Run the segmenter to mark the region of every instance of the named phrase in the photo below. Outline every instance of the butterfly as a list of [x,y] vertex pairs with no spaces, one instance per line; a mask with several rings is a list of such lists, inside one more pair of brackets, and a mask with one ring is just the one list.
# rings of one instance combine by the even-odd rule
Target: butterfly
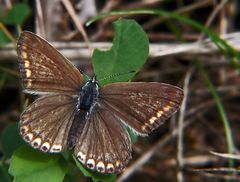
[[22,138],[34,148],[44,152],[53,153],[59,153],[69,148],[73,149],[74,154],[79,161],[88,169],[97,171],[101,173],[121,173],[131,158],[132,147],[130,137],[126,127],[128,127],[135,133],[142,136],[147,136],[150,132],[158,127],[178,110],[181,104],[183,97],[183,93],[182,89],[168,84],[153,82],[121,82],[108,84],[100,88],[99,84],[95,77],[85,82],[83,76],[75,66],[44,39],[31,32],[25,31],[20,34],[17,44],[17,51],[19,67],[19,71],[25,93],[37,94],[39,97],[23,111],[20,117],[19,127]]

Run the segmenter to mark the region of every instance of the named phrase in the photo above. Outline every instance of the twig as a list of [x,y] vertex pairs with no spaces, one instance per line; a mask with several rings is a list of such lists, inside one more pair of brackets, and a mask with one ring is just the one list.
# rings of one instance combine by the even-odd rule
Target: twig
[[[165,50],[163,46],[162,48],[164,49],[152,50],[150,48],[150,54],[152,53],[151,51],[154,51],[154,57],[160,56],[164,56],[168,55],[184,53],[188,53],[192,54],[194,52],[198,50],[198,52],[201,51],[205,52],[205,51],[209,53],[215,51],[213,50],[217,50],[217,47],[208,39],[206,39],[200,42],[193,42],[195,43],[177,45],[177,44],[170,46],[166,47],[166,49]],[[222,35],[221,38],[226,40],[229,44],[237,50],[239,50],[240,46],[240,42],[239,40],[240,34],[238,33],[232,33],[234,34],[230,34]]]
[[10,0],[5,0],[6,7],[9,9],[13,8],[12,7],[12,4]]
[[[5,2],[7,9],[12,9],[13,5],[12,7],[12,2],[9,0],[5,0]],[[21,26],[19,25],[16,26],[16,28],[19,35],[21,31]],[[9,39],[13,42],[17,41],[15,39],[14,36],[12,36],[14,39],[10,39],[12,38]],[[11,32],[10,35],[12,35]],[[7,34],[7,36],[8,36],[8,35]]]
[[18,72],[11,69],[0,66],[0,71],[6,72],[7,73],[18,77]]
[[[224,94],[229,93],[227,94],[232,93],[236,93],[240,91],[240,85],[238,84],[234,84],[236,85],[225,85],[216,87],[216,89],[219,94],[222,93],[226,93]],[[209,94],[210,95],[211,93],[208,88],[204,88],[202,89],[198,89],[194,91],[194,94],[198,94],[196,95],[201,96],[205,95],[205,96]],[[239,75],[234,76],[237,78]]]
[[[219,160],[220,159],[215,156],[209,155],[210,154],[204,155],[205,154],[201,155],[196,155],[184,157],[184,166],[199,167],[206,166],[206,164],[210,164],[217,163]],[[172,158],[165,161],[163,161],[159,166],[158,164],[158,168],[169,167],[173,167],[177,165],[176,160],[175,158]],[[188,167],[184,168],[187,169],[187,168]]]
[[69,2],[71,1],[65,0],[61,0],[68,12],[76,26],[79,31],[82,35],[90,51],[92,50],[92,47],[89,40],[86,32],[85,29],[84,29],[82,24],[79,20],[71,3]]
[[[223,125],[225,132],[226,137],[227,149],[229,153],[233,153],[235,150],[235,146],[232,133],[232,129],[231,129],[227,115],[224,108],[221,100],[217,92],[215,87],[209,77],[208,74],[203,67],[202,64],[198,64],[200,63],[196,64],[196,65],[201,73],[204,79],[204,80],[208,86],[216,103],[217,108],[219,113],[220,114]],[[233,165],[231,159],[229,163],[231,167]]]
[[190,171],[197,172],[199,172],[197,173],[208,177],[212,177],[220,179],[224,179],[224,181],[229,180],[239,181],[240,177],[239,178],[240,170],[238,169],[232,168],[228,167],[230,168],[215,168],[199,169],[190,169]]
[[[229,0],[223,0],[219,3],[221,4],[218,4],[209,17],[206,23],[205,22],[205,27],[208,28],[211,24],[216,16],[221,10],[227,2]],[[200,41],[204,36],[204,33],[200,33],[202,34],[200,35],[198,40]]]
[[79,3],[78,4],[78,9],[80,9],[80,10],[78,14],[78,18],[81,22],[85,22],[88,19],[97,15],[96,1],[94,0],[83,0]]
[[240,155],[238,154],[239,155],[228,153],[220,153],[212,151],[210,151],[211,154],[224,158],[233,159],[240,160]]
[[[91,40],[96,40],[100,37],[102,37],[105,33],[105,26],[114,18],[112,17],[108,17],[99,21],[101,21],[102,22],[97,25],[98,27],[97,31],[96,32],[91,38]],[[115,8],[119,5],[120,1],[113,0],[110,0],[106,1],[106,2],[104,6],[100,11],[100,13],[108,12]]]
[[[194,117],[195,114],[196,116],[196,113],[201,113],[202,111],[202,114],[204,110],[207,111],[211,109],[211,108],[216,106],[216,102],[212,99],[209,99],[209,100],[202,102],[196,106],[192,106],[188,111],[186,115],[187,118]],[[221,98],[222,100],[223,101],[231,99],[234,97],[239,97],[240,95],[238,92],[237,93],[230,96],[229,95]]]
[[43,18],[42,7],[40,0],[35,0],[36,6],[36,13],[37,11],[36,16],[36,33],[41,36],[46,37],[45,26]]
[[224,7],[220,10],[220,17],[219,30],[220,28],[219,32],[220,36],[222,34],[226,34],[228,30],[228,26],[232,23],[229,23],[232,21],[229,21],[229,16],[227,16],[226,6]]
[[5,34],[11,41],[12,42],[16,42],[16,40],[13,36],[4,25],[4,24],[0,22],[0,29],[2,29],[2,30]]
[[190,78],[192,73],[192,69],[190,69],[187,73],[185,78],[184,85],[184,97],[181,108],[180,109],[179,119],[178,126],[178,141],[177,139],[178,144],[177,149],[178,147],[177,158],[178,167],[177,178],[178,182],[182,182],[184,181],[183,168],[184,164],[183,149],[183,127],[186,111],[187,100],[189,91],[189,86]]
[[[198,1],[195,3],[190,5],[177,10],[175,12],[179,14],[195,10],[195,9],[203,7],[208,5],[212,3],[213,2],[209,0],[206,0],[202,1]],[[143,28],[146,30],[150,29],[153,26],[157,24],[159,24],[163,22],[168,19],[170,18],[166,18],[162,17],[163,18],[156,17],[158,18],[154,18],[152,21],[146,22],[148,23],[143,24]]]
[[221,168],[212,168],[198,169],[194,169],[191,171],[200,172],[219,172],[217,173],[222,172],[236,172],[240,173],[240,170],[239,169],[231,168],[225,168],[219,167]]
[[161,3],[163,3],[166,1],[164,0],[144,0],[140,1],[135,1],[124,4],[122,3],[118,9],[138,9],[143,8],[141,9],[146,8],[154,7],[158,6],[159,7]]
[[[212,42],[207,39],[199,43],[194,42],[194,43],[177,44],[169,43],[160,44],[158,43],[154,43],[150,44],[150,51],[149,56],[151,58],[164,56],[181,54],[185,53],[185,55],[204,54],[218,52],[219,50]],[[91,59],[91,54],[87,48],[86,50],[86,44],[79,42],[68,42],[70,43],[62,42],[50,42],[51,44],[66,56],[69,60],[80,59]],[[0,49],[0,60],[4,60],[8,59],[10,60],[16,58],[15,44],[10,44]],[[222,36],[228,43],[228,44],[235,48],[236,50],[240,50],[240,32],[231,33]],[[112,43],[104,42],[97,42],[93,43],[91,47],[105,50],[109,49],[112,45]]]

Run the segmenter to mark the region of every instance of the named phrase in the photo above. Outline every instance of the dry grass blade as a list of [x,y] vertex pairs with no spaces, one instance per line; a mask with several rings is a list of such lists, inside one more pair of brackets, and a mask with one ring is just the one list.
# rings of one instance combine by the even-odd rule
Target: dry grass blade
[[209,177],[221,179],[228,180],[240,180],[240,175],[239,177],[240,171],[240,170],[233,168],[207,168],[205,169],[192,169],[189,171],[196,172],[197,172],[202,175]]
[[[193,11],[199,8],[202,8],[208,6],[212,4],[212,1],[210,0],[204,0],[200,1],[196,1],[196,3],[194,3],[188,6],[183,7],[175,11],[176,13],[180,13],[179,14],[188,12]],[[155,26],[160,24],[169,19],[169,18],[164,17],[160,18],[158,17],[144,24],[143,25],[144,29],[146,30],[151,28]]]
[[[211,14],[208,19],[206,23],[205,22],[205,27],[209,27],[213,21],[216,17],[218,13],[222,10],[224,6],[227,2],[227,0],[222,0],[216,7]],[[199,37],[198,41],[199,39],[199,41],[203,38],[204,34],[202,33]]]
[[[149,57],[152,58],[166,56],[181,54],[195,55],[196,54],[202,54],[202,55],[210,53],[219,52],[219,50],[212,42],[207,39],[203,40],[205,41],[190,43],[180,43],[182,44],[176,43],[177,44],[169,43],[163,43],[159,44],[155,43],[150,44],[150,50]],[[77,42],[72,42],[68,43],[62,42],[50,42],[52,45],[62,52],[67,58],[71,60],[78,59],[91,59],[91,54],[89,54],[89,49],[86,49],[85,43]],[[0,48],[0,56],[1,54],[0,60],[8,60],[15,59],[16,55],[15,54],[15,44],[8,44],[10,45]],[[240,32],[233,32],[235,33],[230,33],[222,36],[223,39],[228,42],[228,44],[235,48],[236,50],[240,50]],[[112,44],[108,42],[95,42],[91,44],[92,48],[102,49],[106,50],[110,48]]]
[[86,42],[89,49],[91,51],[92,49],[89,39],[85,30],[83,27],[83,25],[79,20],[75,11],[74,10],[74,9],[71,3],[69,2],[71,1],[65,0],[61,0],[68,12],[75,24],[77,28],[82,35],[85,41]]
[[37,34],[43,37],[46,37],[45,26],[44,20],[43,19],[43,15],[41,1],[37,0],[35,0],[36,6],[36,13],[37,11],[36,16],[36,34]]
[[[218,161],[218,158],[214,156],[208,155],[197,155],[193,156],[185,156],[183,162],[184,162],[184,166],[186,166],[197,167],[203,166],[210,163],[214,163]],[[172,159],[169,159],[159,165],[159,166],[163,165],[161,166],[175,166],[173,167],[177,166],[177,162],[175,158],[170,158]],[[186,167],[184,169],[185,171]]]
[[[4,24],[0,22],[0,30],[2,30],[5,34],[12,42],[16,42],[16,40],[6,27]],[[0,55],[1,55],[1,54],[0,53]]]
[[177,139],[178,144],[177,148],[178,148],[177,158],[178,168],[177,176],[178,182],[183,182],[184,180],[183,171],[182,171],[184,166],[183,141],[183,131],[184,121],[186,113],[186,108],[188,96],[189,90],[189,84],[191,76],[192,70],[191,68],[187,73],[185,78],[184,85],[184,97],[181,108],[180,109],[179,119],[178,126],[178,141]]
[[[167,45],[164,47],[164,43],[162,46],[152,46],[152,49],[150,49],[150,54],[153,57],[165,56],[170,55],[187,53],[188,54],[201,54],[212,53],[220,50],[215,46],[215,44],[208,39],[207,39],[200,41],[196,42],[183,44],[179,44]],[[235,33],[231,33],[223,35],[220,37],[223,39],[230,45],[237,50],[240,50],[240,32],[233,32]]]
[[225,153],[219,153],[212,151],[210,151],[211,154],[224,158],[233,159],[240,160],[240,155]]

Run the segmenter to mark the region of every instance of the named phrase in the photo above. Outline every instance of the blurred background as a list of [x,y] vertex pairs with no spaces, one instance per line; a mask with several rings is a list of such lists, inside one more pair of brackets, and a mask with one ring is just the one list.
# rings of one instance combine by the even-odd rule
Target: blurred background
[[[125,14],[125,18],[134,19],[140,24],[147,34],[150,42],[150,51],[148,61],[133,81],[152,81],[168,83],[184,88],[185,98],[181,111],[149,136],[145,138],[139,137],[137,142],[133,146],[133,159],[123,173],[118,176],[118,181],[224,181],[240,181],[239,159],[240,137],[240,96],[239,57],[226,57],[210,40],[203,31],[195,29],[189,24],[171,18],[153,15],[131,15]],[[0,144],[0,176],[6,173],[12,152],[5,156],[3,150],[10,143],[6,143],[6,128],[15,127],[10,137],[7,133],[7,138],[14,138],[18,132],[16,124],[26,102],[27,98],[29,103],[33,100],[32,96],[24,94],[18,76],[18,67],[15,46],[18,35],[23,30],[28,30],[34,32],[48,40],[52,44],[80,69],[89,75],[93,75],[91,64],[91,52],[88,47],[104,49],[110,48],[114,35],[112,22],[120,17],[118,16],[104,18],[87,27],[85,23],[90,19],[102,13],[117,10],[154,9],[162,9],[170,13],[177,13],[195,21],[215,32],[230,45],[230,55],[233,48],[239,56],[240,44],[240,1],[212,0],[193,1],[189,0],[107,0],[103,1],[85,0],[40,0],[30,1],[0,0],[0,133],[1,137]],[[91,181],[81,174],[76,177],[76,181]],[[15,150],[19,145],[13,144],[11,151]]]

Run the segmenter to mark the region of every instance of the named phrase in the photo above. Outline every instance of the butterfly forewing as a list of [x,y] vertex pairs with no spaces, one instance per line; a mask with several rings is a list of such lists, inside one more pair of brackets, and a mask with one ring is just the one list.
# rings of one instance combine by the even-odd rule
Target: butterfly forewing
[[26,91],[31,93],[40,94],[55,92],[67,94],[78,94],[83,84],[83,77],[81,73],[73,66],[71,62],[62,55],[45,40],[32,33],[28,32],[23,32],[20,37],[17,43],[17,50],[19,63],[19,67],[20,75],[22,79],[23,85]]
[[173,115],[179,108],[183,98],[183,91],[179,88],[171,85],[159,83],[149,83],[133,82],[131,83],[116,83],[107,85],[102,88],[99,95],[100,102],[112,111],[117,117],[121,118],[122,123],[123,122],[131,128],[138,134],[142,135],[146,135],[163,123],[167,119]]
[[67,141],[70,128],[76,112],[76,103],[75,99],[68,95],[51,95],[49,96],[43,96],[32,103],[22,114],[20,118],[20,133],[25,141],[29,143],[32,147],[37,148],[45,152],[60,152],[67,148]]
[[112,112],[109,108],[105,108],[101,103],[96,102],[91,111],[89,115],[87,115],[84,127],[78,132],[78,137],[74,152],[80,162],[88,168],[92,170],[96,170],[102,173],[119,173],[124,169],[131,157],[131,144],[129,136],[125,128],[118,117],[112,113]]

